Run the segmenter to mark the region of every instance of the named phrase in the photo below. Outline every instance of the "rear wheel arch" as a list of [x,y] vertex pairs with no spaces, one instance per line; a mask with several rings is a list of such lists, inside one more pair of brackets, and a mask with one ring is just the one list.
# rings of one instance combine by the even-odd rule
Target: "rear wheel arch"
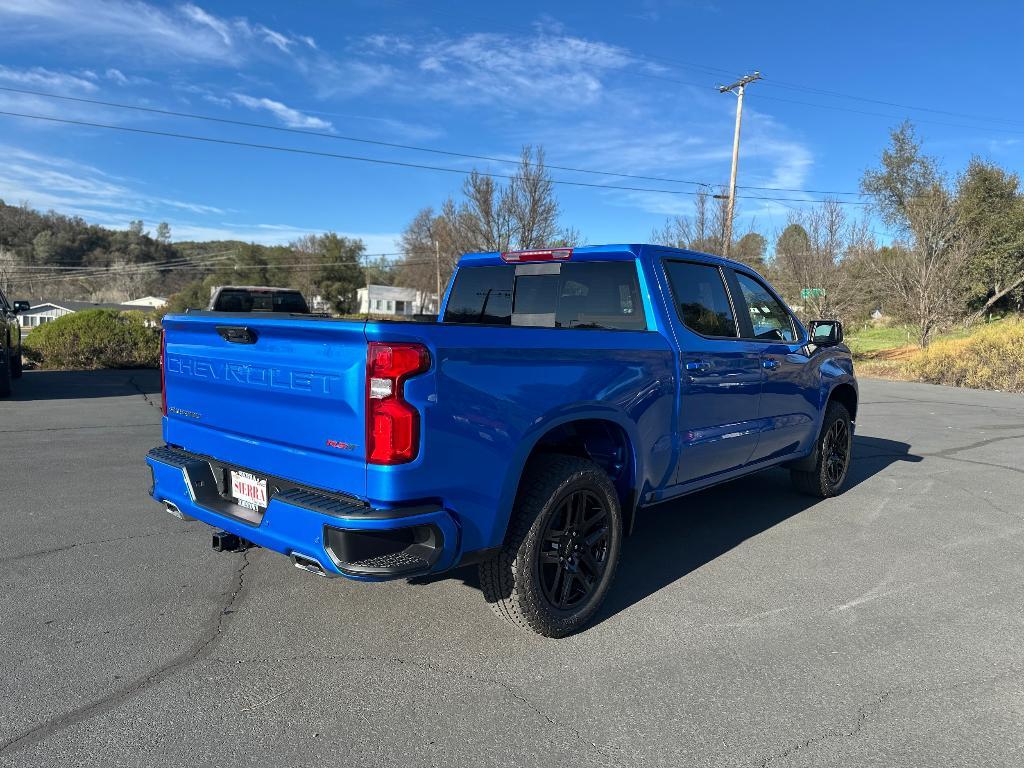
[[616,490],[622,512],[624,532],[628,535],[634,525],[638,496],[637,489],[641,475],[640,459],[635,450],[637,443],[627,427],[617,419],[599,416],[581,418],[565,418],[551,425],[534,439],[523,459],[514,469],[514,491],[511,496],[506,514],[510,515],[516,499],[522,491],[522,484],[531,466],[546,454],[576,456],[593,462],[605,471]]

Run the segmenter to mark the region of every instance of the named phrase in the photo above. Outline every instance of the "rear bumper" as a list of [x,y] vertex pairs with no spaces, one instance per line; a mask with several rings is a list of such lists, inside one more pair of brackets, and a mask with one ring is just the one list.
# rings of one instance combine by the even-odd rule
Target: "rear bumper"
[[[309,559],[318,563],[324,575],[370,580],[408,577],[446,570],[458,560],[460,540],[459,528],[452,514],[436,505],[375,509],[356,499],[303,486],[244,467],[239,467],[165,445],[150,450],[146,460],[153,474],[152,497],[160,503],[172,505],[179,513],[232,533],[257,545],[287,555],[310,571]],[[267,478],[269,503],[261,514],[239,507],[226,494],[225,474],[228,469],[240,469]]]

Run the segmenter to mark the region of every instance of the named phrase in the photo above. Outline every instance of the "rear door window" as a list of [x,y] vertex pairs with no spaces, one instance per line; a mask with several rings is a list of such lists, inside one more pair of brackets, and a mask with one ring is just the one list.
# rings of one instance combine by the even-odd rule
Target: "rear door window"
[[737,337],[736,321],[721,272],[717,266],[681,261],[665,261],[665,268],[679,316],[686,327],[701,335],[715,337]]

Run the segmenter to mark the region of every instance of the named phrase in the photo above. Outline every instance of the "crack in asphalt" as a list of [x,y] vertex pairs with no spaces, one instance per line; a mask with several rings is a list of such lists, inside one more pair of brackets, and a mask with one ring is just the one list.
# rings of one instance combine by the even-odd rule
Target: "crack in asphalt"
[[857,716],[852,727],[846,730],[831,729],[794,744],[780,752],[770,755],[759,763],[759,768],[765,768],[777,760],[785,759],[800,751],[814,746],[819,743],[831,738],[849,738],[854,736],[865,727],[870,710],[877,709],[894,693],[894,689],[889,689],[875,697],[872,701],[862,705],[858,709]]
[[872,713],[880,709],[885,702],[891,698],[906,698],[922,694],[946,691],[970,685],[983,685],[1003,679],[1021,675],[1024,669],[1010,668],[992,675],[975,679],[970,678],[937,685],[917,688],[907,687],[896,687],[887,689],[868,702],[858,707],[857,714],[852,726],[844,730],[835,728],[829,729],[809,738],[799,741],[780,751],[766,757],[757,764],[757,768],[765,768],[777,760],[783,760],[796,753],[833,738],[852,738],[865,728]]
[[[872,459],[891,458],[912,460],[916,458],[937,458],[945,460],[968,463],[1002,469],[1020,473],[1024,473],[1024,468],[1011,466],[961,457],[954,455],[965,451],[985,447],[998,442],[1024,439],[1024,433],[1016,435],[1006,435],[987,438],[963,445],[951,447],[937,451],[916,453],[902,452],[880,452],[869,454],[855,455],[851,458],[853,462]],[[1012,428],[1021,428],[1017,425]]]
[[68,551],[80,547],[119,542],[164,535],[173,535],[178,531],[162,530],[127,536],[77,542],[61,546],[18,554],[0,558],[0,565],[35,557],[39,557]]
[[248,554],[243,552],[241,565],[232,573],[231,586],[221,596],[223,600],[205,624],[205,629],[186,651],[174,657],[164,664],[94,701],[52,718],[0,743],[0,756],[37,744],[62,729],[91,719],[109,711],[127,699],[168,678],[191,665],[215,648],[228,624],[245,588],[244,572],[249,565]]
[[127,375],[127,383],[141,395],[146,404],[162,412],[162,403],[158,403],[151,399],[149,395],[135,379],[134,375]]
[[253,657],[245,659],[209,658],[209,662],[235,665],[258,664],[272,664],[301,661],[322,661],[338,663],[369,664],[400,666],[408,666],[428,672],[457,677],[467,681],[499,687],[510,697],[525,706],[556,729],[569,734],[577,741],[616,765],[624,765],[625,755],[617,748],[610,745],[603,746],[592,741],[575,728],[562,722],[545,709],[537,705],[510,683],[500,679],[477,675],[467,670],[399,657],[335,654],[302,654],[293,656],[275,657]]
[[43,428],[29,429],[0,430],[0,434],[38,433],[53,432],[59,432],[89,429],[111,429],[140,428],[144,427],[151,428],[155,426],[159,426],[159,422],[151,422],[142,424],[112,425],[108,424],[100,425],[86,425],[70,427]]
[[[1019,412],[1020,407],[1001,405],[992,405],[984,403],[972,403],[952,401],[917,398],[903,398],[894,395],[890,395],[895,400],[887,400],[871,401],[861,400],[858,405],[893,404],[902,404],[909,403],[914,404],[923,403],[966,407],[975,408],[982,408],[995,411],[1008,410]],[[973,392],[989,392],[992,390],[969,390]],[[1002,394],[1016,394],[1014,393],[999,393]]]

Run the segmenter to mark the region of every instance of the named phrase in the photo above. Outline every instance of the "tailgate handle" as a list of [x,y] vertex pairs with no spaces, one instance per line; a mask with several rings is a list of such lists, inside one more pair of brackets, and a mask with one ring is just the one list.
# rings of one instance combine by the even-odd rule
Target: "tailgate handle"
[[257,335],[255,331],[247,327],[231,326],[217,326],[216,329],[220,336],[230,343],[251,344],[255,343],[257,339]]

